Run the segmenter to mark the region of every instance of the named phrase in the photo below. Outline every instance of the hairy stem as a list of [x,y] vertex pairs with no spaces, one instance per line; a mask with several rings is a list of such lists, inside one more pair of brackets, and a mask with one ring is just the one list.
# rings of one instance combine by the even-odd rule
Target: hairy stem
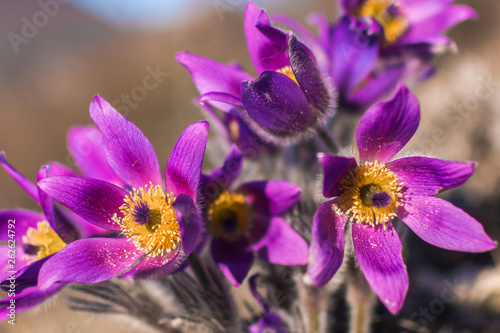
[[367,333],[371,332],[372,311],[376,302],[375,295],[366,281],[359,267],[355,267],[354,259],[350,261],[349,277],[347,280],[347,301],[351,312],[349,333]]
[[327,146],[331,153],[336,154],[339,152],[339,146],[335,141],[333,137],[329,134],[322,128],[321,127],[317,127],[316,131],[317,131],[318,136],[325,144]]

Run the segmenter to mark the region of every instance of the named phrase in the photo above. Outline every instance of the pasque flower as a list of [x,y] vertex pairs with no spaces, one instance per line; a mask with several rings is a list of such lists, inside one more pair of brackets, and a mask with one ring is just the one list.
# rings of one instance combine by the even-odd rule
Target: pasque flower
[[206,202],[206,210],[207,228],[211,237],[210,244],[210,250],[214,260],[225,275],[235,286],[239,286],[246,277],[256,254],[263,260],[273,263],[287,265],[307,265],[308,255],[307,243],[281,216],[290,211],[300,198],[301,192],[300,187],[282,180],[254,181],[243,183],[237,187],[233,185],[242,170],[242,155],[237,147],[233,146],[222,167],[214,169],[210,175],[204,175],[202,182],[202,189]]
[[249,127],[265,140],[279,144],[292,142],[306,135],[312,135],[314,128],[328,115],[332,105],[332,92],[322,75],[311,52],[292,34],[288,34],[272,26],[266,13],[250,1],[246,6],[244,27],[250,56],[259,77],[255,79],[235,64],[224,65],[183,51],[177,55],[177,60],[189,70],[201,95],[198,101],[202,103],[209,103],[226,112],[236,108]]
[[151,144],[140,130],[116,111],[103,98],[96,96],[90,105],[90,114],[100,133],[105,154],[113,171],[126,184],[121,187],[103,180],[80,177],[62,176],[51,177],[41,180],[38,184],[41,189],[53,198],[86,220],[102,228],[119,233],[124,237],[104,237],[83,239],[72,242],[46,262],[41,269],[38,280],[40,286],[45,289],[54,283],[97,283],[117,276],[130,277],[141,277],[169,273],[179,268],[198,243],[202,233],[202,217],[197,205],[199,184],[203,159],[208,133],[208,123],[203,121],[190,125],[181,135],[170,156],[165,172],[165,188],[163,184],[158,160]]
[[448,28],[467,19],[475,18],[476,14],[473,9],[460,5],[453,5],[453,0],[340,0],[340,4],[343,11],[363,20],[372,31],[376,32],[380,35],[382,44],[386,46],[417,44],[425,43],[435,45],[454,44],[451,40],[443,35]]
[[[10,293],[15,289],[15,296],[8,296],[0,302],[0,314],[7,314],[11,305],[11,300],[15,300],[15,311],[18,313],[39,304],[59,291],[64,285],[57,283],[45,290],[41,290],[37,285],[38,276],[41,268],[53,255],[75,240],[92,235],[104,234],[105,230],[90,224],[71,212],[54,205],[52,200],[34,184],[14,168],[7,160],[4,152],[0,152],[0,164],[9,173],[43,210],[43,214],[20,209],[6,210],[0,210],[0,241],[6,244],[0,246],[0,251],[4,254],[0,267],[0,276],[1,286],[3,290]],[[88,159],[79,164],[84,167],[93,165],[100,166],[100,174],[111,179],[117,179],[113,173],[105,174],[108,167],[106,159],[102,160],[99,156],[102,151],[99,137],[94,136],[96,128],[75,128],[68,134],[68,142],[70,149],[75,153],[75,138],[79,141],[78,145],[85,144]],[[62,175],[78,176],[78,173],[58,163],[52,162],[41,168],[37,175],[37,180],[41,180],[47,177]],[[91,169],[87,167],[86,174],[95,174]],[[2,319],[8,318],[3,315]]]
[[416,132],[420,118],[419,101],[403,86],[391,101],[374,105],[363,116],[357,128],[356,137],[360,159],[323,154],[318,157],[324,171],[323,196],[333,199],[320,204],[313,218],[310,258],[305,279],[320,287],[329,281],[341,265],[344,254],[344,227],[351,226],[354,251],[358,264],[368,283],[391,313],[399,312],[408,290],[408,277],[401,253],[402,244],[392,223],[399,219],[424,241],[444,249],[468,252],[482,252],[490,250],[497,245],[488,237],[480,223],[463,211],[446,201],[433,196],[442,191],[457,187],[465,182],[474,172],[474,163],[448,161],[420,156],[415,156],[393,159]]
[[331,24],[323,14],[311,14],[311,20],[318,25],[318,36],[314,35],[296,21],[282,14],[276,14],[272,16],[273,20],[281,22],[292,28],[313,52],[318,60],[318,65],[325,71],[329,73],[338,94],[338,108],[340,112],[362,112],[375,103],[393,95],[399,85],[403,82],[415,84],[427,79],[434,74],[435,70],[431,63],[434,58],[432,47],[428,44],[409,45],[405,47],[386,52],[380,44],[378,35],[368,27],[362,19],[348,15],[344,15],[335,22]]

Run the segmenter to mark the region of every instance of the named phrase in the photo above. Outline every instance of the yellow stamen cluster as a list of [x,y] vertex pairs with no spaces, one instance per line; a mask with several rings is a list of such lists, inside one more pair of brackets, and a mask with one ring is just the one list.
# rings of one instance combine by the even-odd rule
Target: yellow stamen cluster
[[[365,162],[364,164],[357,167],[349,172],[347,176],[341,181],[341,187],[342,193],[339,198],[339,208],[345,214],[351,216],[353,220],[369,224],[373,226],[381,224],[386,228],[385,223],[389,222],[391,218],[395,217],[397,209],[400,205],[402,183],[398,182],[397,177],[393,172],[386,168],[384,164],[378,164],[378,162]],[[387,204],[382,207],[378,207],[372,204],[370,196],[374,193],[384,193],[388,195]]]
[[[120,208],[123,218],[115,218],[115,221],[120,225],[122,233],[131,240],[138,249],[144,251],[148,256],[153,257],[162,256],[169,253],[177,247],[181,239],[179,224],[172,204],[175,200],[173,193],[165,194],[160,185],[153,186],[151,183],[149,187],[132,190],[129,195],[125,197],[124,203]],[[148,209],[148,221],[138,221],[137,211]]]
[[286,66],[277,70],[276,71],[280,73],[285,75],[291,79],[298,85],[299,85],[297,80],[295,76],[291,67],[292,66]]
[[[242,193],[223,191],[210,205],[207,214],[208,225],[209,229],[214,237],[220,237],[229,240],[235,240],[243,235],[248,234],[252,224],[250,205]],[[228,223],[234,223],[234,225],[227,226]]]
[[37,250],[36,254],[32,258],[31,262],[37,261],[57,252],[63,249],[67,245],[51,227],[47,221],[41,221],[37,223],[37,228],[35,229],[30,227],[27,232],[25,236],[22,237],[22,241],[29,246],[34,246]]
[[397,41],[407,29],[409,26],[407,19],[403,14],[393,14],[389,12],[390,6],[399,6],[396,0],[365,0],[353,14],[358,17],[372,17],[384,28],[384,36],[388,44],[391,44]]

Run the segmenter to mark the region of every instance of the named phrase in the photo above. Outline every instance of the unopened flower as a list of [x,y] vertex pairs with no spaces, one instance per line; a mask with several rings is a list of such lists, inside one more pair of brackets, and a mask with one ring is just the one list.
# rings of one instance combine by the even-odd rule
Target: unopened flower
[[203,121],[190,125],[181,135],[170,156],[165,172],[165,187],[163,187],[159,164],[152,145],[137,127],[113,109],[110,104],[97,95],[90,105],[90,115],[100,132],[105,153],[113,172],[126,184],[122,188],[104,180],[66,176],[49,177],[39,182],[39,187],[50,196],[88,221],[104,229],[120,233],[122,238],[103,237],[83,239],[73,242],[57,253],[40,269],[39,284],[44,288],[56,283],[97,283],[120,275],[126,278],[149,276],[153,274],[167,274],[179,268],[198,243],[202,233],[202,217],[196,202],[203,158],[208,134],[208,123]]
[[202,190],[205,196],[207,203],[206,215],[207,219],[207,228],[211,237],[210,250],[214,260],[225,275],[235,286],[239,286],[246,277],[256,255],[266,261],[277,264],[290,265],[306,265],[308,253],[306,242],[281,216],[290,211],[299,199],[301,194],[300,187],[282,180],[256,181],[242,183],[239,187],[233,186],[241,171],[242,165],[242,155],[237,147],[233,146],[222,167],[214,169],[211,174],[204,176]]
[[323,77],[311,52],[292,34],[288,34],[272,26],[266,13],[250,1],[247,5],[245,13],[245,32],[250,57],[259,77],[255,79],[234,64],[225,65],[185,52],[177,54],[177,60],[189,70],[201,95],[199,102],[213,105],[226,112],[235,108],[251,129],[266,141],[282,144],[293,142],[307,135],[312,135],[315,129],[331,111],[333,93]]
[[442,191],[457,187],[465,182],[473,173],[475,164],[467,162],[455,162],[419,156],[406,157],[398,159],[392,159],[406,144],[417,130],[420,118],[419,101],[403,86],[390,102],[376,104],[365,113],[358,126],[356,136],[360,162],[353,158],[325,155],[319,157],[324,171],[323,196],[332,199],[320,205],[313,218],[309,266],[305,278],[319,287],[328,282],[340,266],[344,255],[344,229],[348,224],[352,231],[352,241],[357,262],[368,283],[390,312],[395,313],[401,308],[408,289],[408,277],[401,253],[402,244],[392,222],[400,219],[424,241],[444,249],[468,252],[487,252],[497,245],[488,236],[480,223],[463,211],[446,201],[433,196]]

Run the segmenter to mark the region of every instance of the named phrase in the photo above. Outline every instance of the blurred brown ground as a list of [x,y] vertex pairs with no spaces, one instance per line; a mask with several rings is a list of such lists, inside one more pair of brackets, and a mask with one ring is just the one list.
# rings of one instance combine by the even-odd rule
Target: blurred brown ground
[[[16,55],[6,36],[10,32],[20,33],[21,17],[33,15],[39,8],[35,1],[29,4],[0,0],[0,104],[0,150],[6,151],[9,161],[33,182],[38,168],[50,160],[71,164],[66,147],[66,133],[71,126],[91,124],[87,109],[93,96],[98,93],[111,102],[141,84],[148,68],[158,68],[170,74],[126,115],[149,137],[156,150],[161,166],[165,166],[172,147],[179,134],[189,123],[206,117],[191,102],[197,92],[187,71],[175,61],[175,52],[186,50],[221,62],[238,61],[246,68],[251,68],[243,33],[243,1],[234,11],[226,12],[222,21],[213,7],[182,25],[160,32],[135,32],[119,30],[68,5],[62,5],[59,13],[26,44],[21,44]],[[449,33],[459,45],[459,54],[448,53],[438,59],[438,75],[415,89],[422,105],[422,124],[411,146],[445,159],[479,161],[478,169],[465,188],[470,194],[470,199],[478,208],[485,202],[498,201],[500,194],[500,114],[499,110],[500,68],[497,56],[500,50],[499,27],[500,4],[496,1],[470,1],[458,1],[472,6],[479,12],[479,20],[462,23]],[[0,332],[115,332],[119,326],[121,332],[133,332],[134,328],[126,327],[116,318],[91,317],[65,309],[64,297],[59,297],[48,311],[29,311],[18,315],[16,328],[0,322]],[[305,23],[307,12],[322,11],[331,19],[335,17],[334,0],[295,1],[266,5],[268,12],[283,12]],[[39,210],[35,204],[4,171],[0,171],[0,208],[23,208]],[[499,222],[496,216],[485,216],[487,230],[498,237]]]

